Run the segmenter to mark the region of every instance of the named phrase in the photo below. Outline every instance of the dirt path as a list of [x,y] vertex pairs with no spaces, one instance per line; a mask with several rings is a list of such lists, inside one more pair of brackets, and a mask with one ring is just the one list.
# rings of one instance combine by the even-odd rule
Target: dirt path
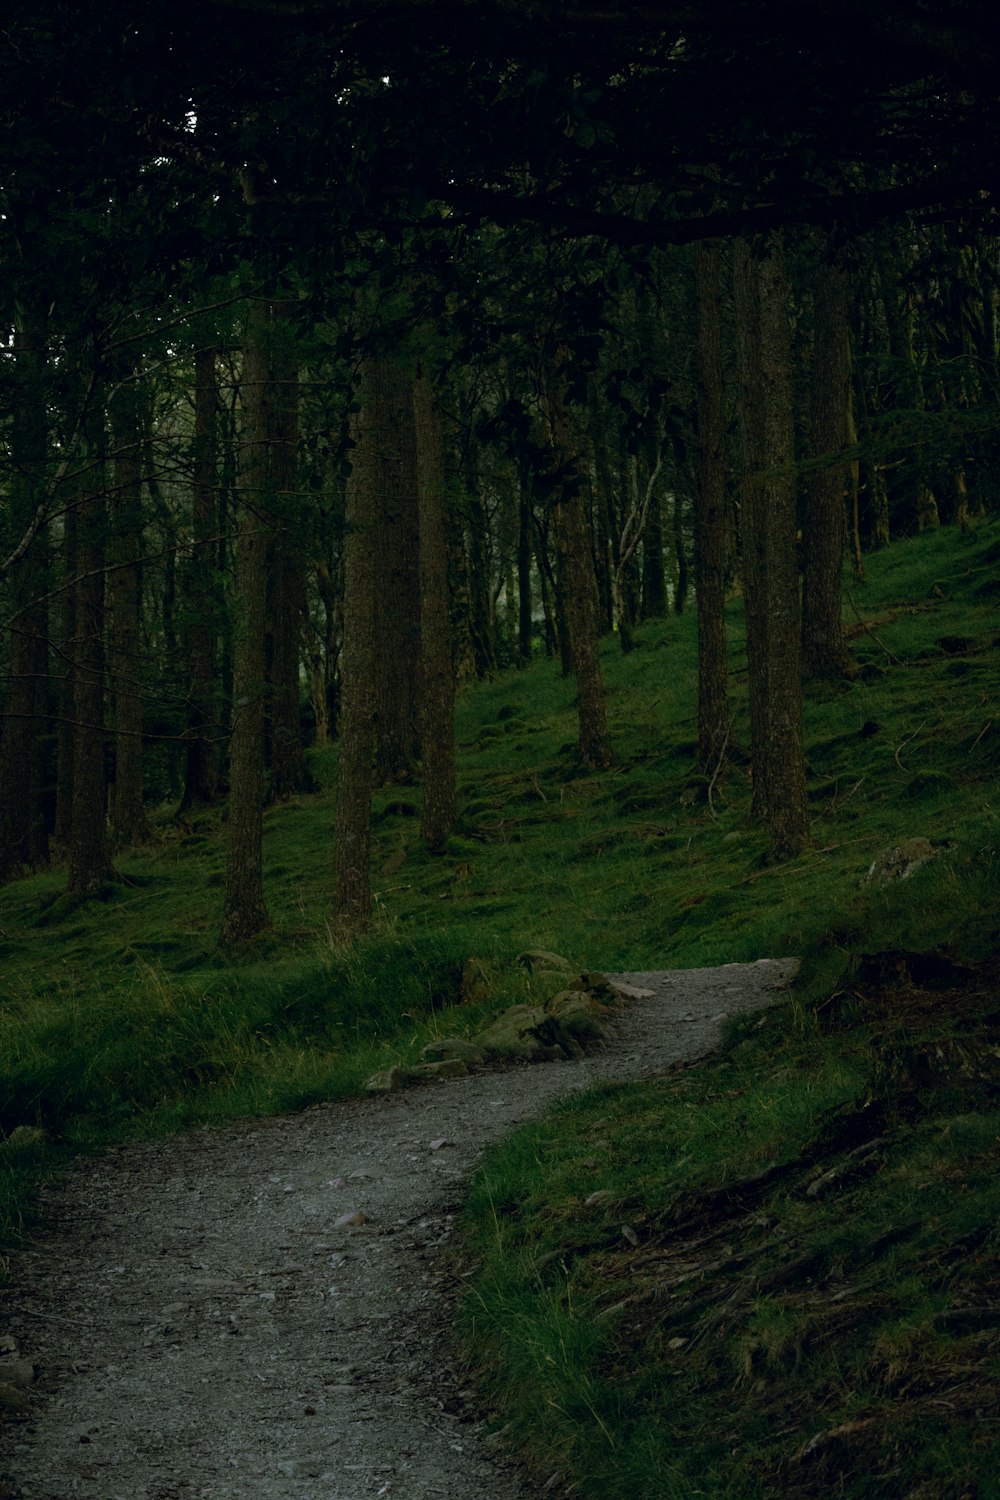
[[[635,1079],[711,1049],[722,1016],[771,1004],[795,969],[794,960],[618,977],[655,994],[629,1003],[616,1043],[585,1060],[486,1074],[399,1094],[313,1108],[302,1114],[203,1130],[175,1140],[125,1147],[79,1165],[44,1200],[49,1222],[41,1245],[16,1257],[9,1308],[0,1324],[38,1371],[31,1424],[7,1429],[9,1451],[0,1466],[12,1494],[35,1500],[355,1500],[384,1496],[402,1500],[522,1500],[534,1492],[494,1457],[467,1401],[450,1324],[454,1300],[443,1256],[465,1181],[488,1145],[562,1095],[605,1081]],[[366,1216],[360,1226],[337,1225],[351,1211]]]

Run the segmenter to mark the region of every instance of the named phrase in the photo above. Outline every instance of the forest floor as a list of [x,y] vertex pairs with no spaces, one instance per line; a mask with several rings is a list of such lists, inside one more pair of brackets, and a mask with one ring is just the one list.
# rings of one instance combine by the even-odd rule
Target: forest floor
[[559,1098],[600,1084],[648,1077],[714,1046],[725,1018],[780,998],[797,965],[787,960],[625,977],[653,992],[626,1003],[617,1040],[581,1061],[516,1068],[368,1099],[317,1105],[303,1113],[203,1129],[184,1137],[124,1146],[83,1161],[45,1189],[39,1234],[13,1258],[8,1336],[37,1371],[23,1422],[9,1427],[4,1494],[35,1500],[248,1500],[357,1500],[371,1496],[461,1496],[465,1500],[501,1500],[543,1491],[501,1463],[477,1410],[454,1324],[463,1282],[451,1238],[465,1183],[484,1150]]

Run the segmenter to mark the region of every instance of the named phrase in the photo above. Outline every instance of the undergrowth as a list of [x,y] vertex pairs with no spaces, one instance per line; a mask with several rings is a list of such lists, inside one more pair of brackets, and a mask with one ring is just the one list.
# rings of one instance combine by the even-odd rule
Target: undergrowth
[[786,1007],[745,1023],[718,1056],[650,1082],[569,1101],[492,1152],[467,1205],[465,1231],[479,1264],[464,1311],[466,1342],[509,1443],[527,1452],[541,1479],[561,1475],[571,1494],[600,1500],[895,1495],[931,1500],[985,1500],[1000,1493],[1000,966],[994,961],[918,981],[902,967],[893,984],[857,982],[832,1005],[808,1018]]
[[[753,1068],[788,1076],[769,1093],[740,1080],[739,1106],[706,1092],[693,1102],[676,1081],[608,1104],[605,1139],[637,1169],[662,1159],[678,1193],[751,1170],[754,1151],[762,1160],[806,1149],[817,1123],[866,1090],[872,1062],[861,1032],[813,1033],[809,1021],[860,953],[943,949],[980,960],[997,950],[998,827],[995,580],[1000,528],[994,521],[967,535],[951,529],[899,543],[868,559],[865,581],[847,581],[845,609],[857,678],[810,685],[804,717],[814,841],[800,858],[775,865],[751,819],[741,601],[728,614],[733,754],[706,775],[695,772],[696,625],[691,613],[644,626],[628,658],[611,638],[601,647],[616,764],[606,773],[585,774],[577,757],[574,688],[548,660],[465,690],[458,706],[460,823],[444,854],[428,855],[419,844],[419,787],[380,788],[374,803],[375,926],[363,941],[341,946],[328,931],[335,748],[310,754],[320,792],[271,807],[265,821],[265,883],[273,927],[238,957],[219,948],[226,828],[219,812],[178,820],[164,809],[148,846],[120,857],[120,878],[89,904],[70,910],[58,869],[0,890],[0,1156],[0,1207],[7,1242],[16,1238],[32,1181],[66,1152],[224,1116],[281,1111],[357,1091],[373,1069],[413,1057],[431,1035],[472,1031],[491,1010],[535,994],[515,955],[528,946],[551,948],[592,969],[685,967],[799,954],[798,1029],[754,1038]],[[486,1276],[509,1290],[525,1337],[505,1342],[510,1359],[545,1326],[551,1391],[543,1423],[554,1432],[581,1426],[598,1446],[566,1461],[598,1474],[602,1441],[623,1475],[656,1459],[659,1494],[770,1493],[768,1472],[731,1479],[722,1448],[703,1490],[663,1452],[656,1403],[609,1378],[614,1342],[603,1319],[565,1317],[567,1287],[578,1309],[592,1308],[593,1286],[543,1276],[530,1297],[518,1266],[538,1253],[500,1236]],[[550,1175],[582,1170],[527,1137],[509,1150],[528,1152],[501,1204],[530,1195],[569,1206],[544,1218],[552,1266],[565,1259],[592,1219]],[[913,838],[927,840],[932,856],[906,879],[869,877],[878,856]],[[644,1380],[674,1394],[691,1366],[657,1344]],[[765,1297],[754,1315],[764,1363],[795,1311],[770,1309]],[[669,1187],[667,1180],[626,1193],[630,1218],[640,1218]],[[560,1113],[560,1132],[586,1134],[587,1104]],[[479,1188],[474,1222],[493,1222]],[[764,1376],[730,1376],[740,1392]],[[904,1343],[909,1308],[894,1313]],[[743,1080],[736,1052],[724,1064]]]

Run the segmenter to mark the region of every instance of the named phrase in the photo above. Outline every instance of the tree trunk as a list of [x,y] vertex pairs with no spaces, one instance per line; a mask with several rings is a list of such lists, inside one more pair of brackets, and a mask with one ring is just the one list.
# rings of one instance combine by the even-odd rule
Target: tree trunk
[[[667,612],[667,599],[662,506],[658,484],[651,493],[643,536],[642,577],[642,620],[663,619]],[[648,469],[651,474],[659,458],[659,434],[655,433],[653,442],[647,451]],[[678,555],[679,571],[684,571],[686,592],[686,564],[682,548]]]
[[110,659],[115,725],[114,756],[115,773],[111,809],[111,835],[114,848],[126,848],[148,837],[143,794],[142,702],[140,646],[141,585],[140,555],[143,520],[141,500],[143,431],[134,371],[123,370],[122,382],[109,404],[114,461],[112,569],[109,576],[109,600],[111,608]]
[[846,270],[831,257],[825,243],[815,265],[813,351],[810,387],[811,399],[810,432],[813,467],[806,474],[803,537],[802,641],[803,669],[809,677],[853,676],[854,666],[847,649],[843,626],[841,585],[846,541],[847,498],[850,488],[850,464],[844,453],[849,440],[850,367],[849,282]]
[[417,466],[412,373],[398,359],[381,360],[377,396],[385,405],[385,413],[377,421],[382,434],[380,523],[377,530],[378,606],[375,619],[377,653],[378,699],[376,723],[376,767],[382,780],[412,780],[420,755],[420,619]]
[[673,526],[676,567],[676,579],[673,608],[675,614],[682,614],[686,605],[689,579],[688,563],[683,528],[683,505],[681,493],[678,489],[673,498]]
[[483,679],[495,668],[496,660],[493,639],[490,576],[488,553],[488,525],[482,498],[479,492],[476,466],[470,448],[466,445],[463,460],[467,487],[468,549],[468,580],[470,599],[470,630],[478,678]]
[[74,719],[74,642],[76,631],[76,591],[78,518],[75,504],[65,511],[63,531],[61,603],[60,608],[60,640],[59,715],[57,731],[57,757],[56,802],[53,838],[60,849],[68,852],[72,830]]
[[[0,886],[47,857],[47,838],[38,798],[42,700],[48,653],[47,608],[37,598],[45,592],[45,532],[40,530],[8,576],[7,612],[9,620],[8,689],[0,739]],[[45,393],[46,339],[45,320],[30,306],[16,325],[13,343],[15,386],[11,450],[11,474],[8,487],[12,531],[17,540],[33,520],[40,503],[47,444]]]
[[385,361],[370,356],[362,362],[358,413],[352,416],[351,474],[348,480],[344,549],[344,640],[342,657],[339,726],[340,749],[335,834],[333,915],[338,926],[350,932],[366,925],[371,917],[370,850],[370,814],[372,791],[376,704],[376,552],[386,468],[391,461],[394,436],[387,421],[389,387],[398,376]]
[[272,550],[270,693],[271,758],[270,797],[277,800],[314,788],[306,763],[300,725],[300,643],[306,598],[305,562],[298,539],[300,504],[298,461],[299,423],[299,359],[290,318],[292,303],[278,299],[270,304],[271,336],[269,355],[269,400],[268,485],[275,517]]
[[233,666],[233,710],[230,756],[227,871],[221,934],[223,944],[246,943],[271,923],[263,894],[262,849],[263,836],[267,557],[272,523],[269,453],[273,427],[269,407],[274,398],[270,363],[271,303],[258,298],[250,303],[244,347],[241,386],[243,430],[239,517],[235,551],[235,624]]
[[94,407],[86,418],[87,458],[91,469],[86,481],[88,488],[77,508],[76,574],[74,607],[75,631],[70,651],[74,667],[72,782],[72,813],[70,834],[68,895],[79,898],[91,897],[114,874],[108,852],[107,837],[104,703],[105,687],[104,633],[107,518],[104,486],[106,475],[106,440],[103,412]]
[[699,764],[708,773],[719,767],[728,741],[731,719],[727,693],[725,614],[726,516],[725,428],[720,291],[719,248],[717,242],[705,241],[697,246],[697,339],[696,358],[698,457],[698,488],[695,505],[695,559],[698,636],[698,724]]
[[185,617],[185,643],[189,674],[186,759],[183,792],[179,808],[181,814],[213,804],[218,792],[218,763],[210,735],[219,718],[215,674],[215,639],[216,591],[213,585],[213,548],[217,531],[217,418],[219,401],[215,351],[210,347],[195,352],[195,420],[193,449],[194,477],[192,500],[192,545],[184,575]]
[[599,395],[596,385],[592,382],[589,390],[588,413],[588,429],[592,447],[594,478],[594,507],[596,542],[596,567],[601,613],[602,634],[614,629],[614,577],[619,560],[618,529],[614,503],[614,487]]
[[454,824],[456,809],[454,734],[454,671],[451,636],[443,438],[440,419],[428,374],[419,372],[414,387],[414,405],[419,516],[420,634],[422,656],[421,741],[423,756],[423,793],[421,834],[430,852],[442,853]]
[[532,567],[532,489],[530,473],[527,466],[522,464],[519,472],[517,564],[518,622],[517,652],[519,665],[527,665],[532,656],[533,626],[533,608],[531,579]]
[[751,718],[754,811],[767,824],[773,854],[782,857],[799,852],[809,839],[803,744],[799,586],[795,546],[796,522],[789,299],[781,238],[776,236],[751,250],[744,240],[737,242],[734,260],[743,463],[743,528],[748,672]]
[[599,607],[589,523],[584,504],[586,484],[563,393],[562,368],[566,357],[564,351],[558,351],[552,366],[544,368],[542,396],[549,442],[561,489],[553,508],[553,519],[565,569],[565,601],[577,686],[581,759],[589,770],[609,767],[614,761],[606,726],[605,696],[599,657]]

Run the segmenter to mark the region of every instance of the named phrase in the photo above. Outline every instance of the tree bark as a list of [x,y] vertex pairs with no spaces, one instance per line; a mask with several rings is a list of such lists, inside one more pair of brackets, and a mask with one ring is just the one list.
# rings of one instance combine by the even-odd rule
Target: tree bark
[[479,491],[475,460],[470,445],[466,444],[462,459],[467,488],[468,549],[469,623],[477,675],[482,680],[497,666],[493,638],[493,619],[488,551],[488,525],[482,497]]
[[267,559],[272,523],[269,455],[272,427],[269,405],[273,398],[269,349],[271,304],[258,298],[250,304],[244,345],[241,384],[243,427],[240,509],[235,551],[235,623],[233,665],[233,710],[230,756],[227,871],[221,934],[223,944],[244,944],[271,924],[263,893],[262,850],[263,834]]
[[[642,604],[641,615],[643,620],[662,619],[667,613],[666,572],[664,562],[664,537],[662,505],[658,484],[651,493],[643,536],[642,573]],[[648,472],[652,473],[659,459],[659,433],[654,429],[653,439],[647,446],[646,453]],[[682,549],[678,554],[678,570],[684,572],[686,593],[686,564]]]
[[75,505],[70,505],[64,516],[62,548],[60,623],[60,668],[58,700],[56,803],[53,838],[60,849],[68,852],[72,831],[73,771],[74,733],[73,729],[75,668],[74,663],[74,642],[76,631],[76,590],[78,517]]
[[423,793],[421,835],[430,852],[442,853],[454,824],[456,809],[454,732],[454,671],[450,621],[443,438],[440,418],[428,374],[419,371],[414,386],[414,405],[419,516],[420,632],[422,659],[421,735]]
[[300,512],[298,457],[299,427],[299,363],[290,316],[292,304],[284,299],[270,303],[268,487],[275,520],[271,557],[270,741],[271,745],[270,798],[279,800],[314,787],[306,763],[300,725],[300,647],[305,600],[305,560],[298,539]]
[[[9,640],[7,666],[9,682],[0,740],[0,886],[47,858],[47,837],[39,802],[41,713],[48,654],[47,608],[37,597],[45,592],[45,531],[36,534],[27,550],[8,575]],[[14,534],[26,529],[37,511],[44,474],[47,445],[45,394],[46,338],[45,319],[30,305],[18,320],[13,341],[15,388],[11,443],[10,512]]]
[[109,599],[111,610],[110,657],[115,729],[114,750],[115,775],[111,803],[111,837],[114,848],[126,848],[148,837],[143,792],[142,715],[142,675],[140,653],[141,576],[140,557],[143,520],[141,503],[143,434],[138,393],[132,369],[121,371],[122,382],[109,404],[114,464],[112,523],[112,569],[109,575]]
[[375,621],[377,649],[378,707],[376,722],[376,766],[381,779],[407,781],[414,777],[420,756],[420,634],[419,543],[416,440],[414,426],[413,374],[399,359],[380,360],[378,388],[373,394],[386,408],[378,423],[383,436],[380,454],[381,476],[380,522],[376,533],[377,593],[380,602]]
[[596,544],[596,567],[601,613],[602,634],[614,629],[614,578],[620,557],[617,519],[615,515],[614,486],[599,394],[596,384],[591,381],[588,403],[588,429],[592,448],[594,476],[594,505]]
[[547,431],[560,490],[553,507],[553,519],[565,569],[565,606],[571,640],[578,699],[580,754],[587,769],[604,769],[614,762],[607,730],[605,696],[599,656],[599,607],[589,523],[584,504],[586,481],[574,439],[563,392],[562,368],[566,355],[559,350],[551,364],[544,367],[542,394]]
[[849,276],[824,245],[815,265],[813,351],[810,387],[811,396],[810,435],[814,467],[807,473],[804,492],[802,623],[803,668],[808,677],[853,676],[854,666],[847,649],[843,626],[841,585],[846,541],[847,499],[850,488],[850,463],[844,452],[848,445],[850,392]]
[[194,472],[191,525],[192,543],[183,580],[185,603],[185,645],[189,674],[186,759],[182,797],[178,811],[182,814],[213,804],[218,792],[218,762],[211,740],[212,727],[219,719],[215,673],[215,639],[216,590],[213,586],[213,546],[217,531],[217,425],[219,400],[215,349],[207,347],[195,352],[195,420],[193,450]]
[[68,895],[84,899],[91,896],[114,875],[107,844],[107,799],[104,709],[105,685],[104,617],[107,523],[105,486],[106,472],[106,437],[103,412],[95,404],[85,421],[89,470],[86,490],[77,508],[76,576],[74,593],[73,684],[72,812],[70,834]]
[[689,580],[689,569],[683,529],[683,498],[679,489],[673,497],[673,526],[676,569],[676,580],[673,604],[674,614],[682,614],[686,606]]
[[393,436],[387,418],[389,388],[396,374],[384,360],[369,356],[362,363],[359,394],[360,410],[351,418],[351,473],[348,480],[344,549],[344,640],[342,656],[338,783],[335,831],[333,916],[338,926],[349,932],[366,926],[371,917],[370,827],[376,706],[376,548],[386,468],[391,460]]
[[734,258],[743,468],[742,506],[748,665],[753,767],[753,810],[767,825],[773,854],[782,857],[799,852],[809,839],[803,744],[799,584],[795,545],[796,522],[789,296],[779,235],[751,249],[744,240],[737,242]]
[[717,242],[703,241],[696,250],[697,317],[696,375],[697,387],[698,487],[695,504],[695,561],[698,634],[698,727],[699,763],[705,772],[718,768],[728,743],[731,719],[727,690],[725,615],[726,517],[725,425],[720,292],[720,256]]
[[517,646],[518,663],[526,666],[532,658],[533,628],[532,572],[532,484],[528,465],[522,464],[519,470],[517,564],[518,625]]

